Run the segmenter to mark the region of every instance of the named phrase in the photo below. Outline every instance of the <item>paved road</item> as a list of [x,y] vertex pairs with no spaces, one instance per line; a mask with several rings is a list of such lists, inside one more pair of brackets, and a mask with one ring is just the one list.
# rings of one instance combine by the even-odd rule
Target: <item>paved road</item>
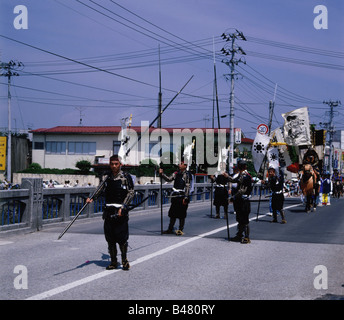
[[[287,224],[272,224],[268,215],[268,202],[261,202],[259,220],[256,222],[257,202],[252,202],[251,244],[245,245],[228,241],[225,219],[210,219],[210,202],[191,205],[188,211],[184,236],[160,235],[160,210],[156,209],[149,212],[136,211],[131,214],[130,223],[129,258],[132,268],[128,271],[118,270],[106,271],[105,266],[110,262],[103,233],[101,218],[77,221],[59,242],[57,238],[64,226],[45,227],[42,231],[24,235],[6,236],[0,234],[1,284],[0,299],[84,299],[141,300],[216,300],[239,299],[340,299],[344,294],[344,279],[343,275],[344,259],[344,199],[337,200],[333,199],[330,207],[321,207],[315,212],[307,214],[298,199],[289,199],[285,201]],[[235,214],[230,214],[229,219],[231,237],[236,233]],[[167,211],[165,207],[164,228],[168,225]]]

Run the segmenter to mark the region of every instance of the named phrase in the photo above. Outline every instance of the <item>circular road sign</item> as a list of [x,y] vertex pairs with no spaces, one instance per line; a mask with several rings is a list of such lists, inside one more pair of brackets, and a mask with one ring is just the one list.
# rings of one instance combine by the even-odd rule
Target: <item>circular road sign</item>
[[259,124],[257,128],[258,133],[265,135],[267,135],[269,133],[269,129],[267,125],[265,124]]

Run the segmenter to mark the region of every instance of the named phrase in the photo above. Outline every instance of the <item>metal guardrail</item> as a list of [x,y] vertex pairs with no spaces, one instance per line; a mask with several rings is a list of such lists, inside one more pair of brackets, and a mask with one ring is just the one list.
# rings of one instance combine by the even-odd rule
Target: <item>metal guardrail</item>
[[[88,196],[95,190],[95,187],[44,188],[40,188],[41,184],[41,179],[33,178],[27,178],[24,184],[24,178],[22,185],[26,189],[12,190],[0,190],[0,232],[26,229],[35,230],[40,230],[44,225],[54,223],[69,222],[78,212],[83,205]],[[160,198],[160,184],[149,184],[147,185],[135,185],[135,194],[132,204],[139,205],[133,210],[147,210],[155,208],[160,208],[161,203]],[[210,199],[211,183],[195,183],[193,193],[190,197],[190,203],[209,201]],[[85,209],[79,218],[91,218],[101,215],[105,202],[104,197],[100,197]],[[168,197],[172,191],[172,184],[162,184],[163,206],[169,206],[171,198]],[[259,186],[254,186],[252,196],[259,196],[260,191],[263,196],[267,194],[268,190],[261,190]],[[146,196],[149,199],[141,203]]]

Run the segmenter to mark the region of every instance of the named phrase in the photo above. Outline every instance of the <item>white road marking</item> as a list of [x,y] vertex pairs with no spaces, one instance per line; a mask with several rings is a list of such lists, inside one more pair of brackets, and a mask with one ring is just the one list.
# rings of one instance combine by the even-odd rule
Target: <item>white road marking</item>
[[7,245],[13,243],[12,241],[1,241],[0,239],[0,245]]
[[[123,272],[122,269],[116,269],[114,270],[106,270],[101,272],[67,284],[47,291],[41,293],[30,297],[25,300],[40,300],[45,299],[69,290],[82,285],[104,277],[120,271]],[[129,264],[133,266],[138,264],[169,252],[175,249],[183,246],[192,242],[222,231],[227,229],[227,225],[202,234],[198,235],[175,244],[142,257],[137,259]],[[296,204],[283,208],[288,209],[293,207],[300,206],[300,204]],[[258,218],[266,217],[269,213],[258,215]],[[237,223],[232,224],[228,226],[231,228],[237,225]],[[256,219],[256,216],[248,220],[252,221]]]

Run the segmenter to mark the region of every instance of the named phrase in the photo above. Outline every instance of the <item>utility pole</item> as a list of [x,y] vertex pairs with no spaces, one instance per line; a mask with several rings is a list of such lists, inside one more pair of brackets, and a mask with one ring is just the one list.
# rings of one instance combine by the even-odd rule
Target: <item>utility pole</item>
[[332,147],[334,131],[333,121],[334,113],[333,108],[339,106],[337,105],[341,105],[341,103],[340,101],[336,101],[328,100],[330,101],[325,101],[322,103],[326,104],[330,106],[330,110],[329,117],[330,115],[329,130],[329,145],[330,149],[329,160],[329,173],[332,174],[333,172],[333,145]]
[[269,103],[269,121],[268,125],[269,135],[271,132],[272,121],[274,109],[274,102],[270,100]]
[[215,100],[216,100],[217,113],[218,123],[218,129],[220,129],[220,124],[219,105],[218,97],[217,82],[217,77],[216,66],[215,53],[214,40],[214,36],[213,38],[213,54],[214,72],[214,81],[213,94],[213,98],[215,95],[215,98],[217,99],[213,99],[213,110],[212,123],[212,127],[214,130],[215,112]]
[[271,132],[272,120],[274,111],[275,103],[276,93],[277,89],[277,85],[276,83],[275,87],[273,100],[271,101],[270,99],[269,106],[269,124],[268,122],[269,135]]
[[222,62],[229,66],[231,71],[230,76],[231,81],[230,104],[230,148],[228,160],[229,162],[229,173],[233,174],[234,156],[234,91],[235,69],[235,65],[238,65],[240,63],[246,63],[242,58],[238,59],[235,59],[235,54],[238,53],[242,55],[247,55],[242,48],[235,45],[235,40],[239,39],[245,41],[246,39],[242,32],[236,30],[236,32],[228,34],[223,33],[221,36],[227,42],[231,41],[230,46],[228,45],[221,49],[222,53],[227,56],[231,56],[230,60],[226,59],[222,60]]
[[[160,43],[159,46],[159,87],[158,104],[158,115],[161,115],[162,109],[162,100],[161,83],[161,69],[160,52]],[[157,123],[159,128],[161,129],[162,122],[161,120],[161,116],[160,116]]]
[[11,136],[12,132],[11,125],[11,92],[10,94],[11,78],[13,76],[19,76],[19,74],[15,71],[13,71],[23,66],[24,65],[20,62],[16,62],[12,60],[7,63],[0,62],[0,70],[4,70],[4,72],[0,74],[0,76],[4,76],[8,78],[8,129],[7,150],[7,181],[10,182],[12,181],[11,154],[12,150],[11,145]]
[[[159,139],[160,149],[160,161],[159,168],[163,167],[162,166],[162,138],[161,134],[162,120],[162,102],[161,81],[161,70],[160,49],[160,43],[158,47],[159,63],[159,84],[158,105],[158,119],[157,124],[160,129],[160,135]],[[160,176],[160,209],[161,234],[163,234],[163,199],[162,180],[162,176]],[[158,169],[158,174],[161,175],[159,174],[159,170],[158,168],[154,169],[157,171]]]

